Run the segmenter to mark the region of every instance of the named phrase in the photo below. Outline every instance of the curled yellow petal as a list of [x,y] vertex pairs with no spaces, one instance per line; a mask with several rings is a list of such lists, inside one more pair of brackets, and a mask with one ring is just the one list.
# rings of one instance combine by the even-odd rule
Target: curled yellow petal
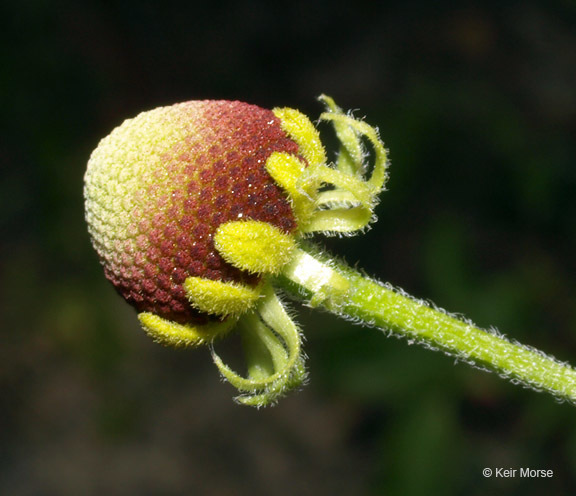
[[240,315],[252,307],[260,296],[260,291],[256,288],[251,287],[237,283],[216,281],[198,277],[188,277],[183,284],[184,288],[192,306],[203,312],[210,314],[221,316],[236,316]]
[[147,312],[138,313],[138,318],[145,332],[157,342],[166,345],[176,347],[194,347],[211,342],[216,337],[228,331],[235,323],[235,319],[229,319],[224,322],[216,322],[203,325],[180,324],[175,322],[170,321],[157,315]]
[[233,221],[222,224],[218,229],[214,238],[216,248],[227,262],[239,268],[253,273],[266,274],[277,274],[288,261],[295,247],[295,242],[292,236],[284,233],[279,229],[265,222],[248,220],[250,221]]
[[316,206],[316,198],[318,195],[318,188],[320,185],[320,180],[315,179],[304,183],[301,179],[306,169],[305,163],[297,157],[293,155],[281,152],[274,152],[268,159],[266,163],[266,169],[275,182],[286,192],[291,203],[294,214],[298,220],[299,226],[307,224]]
[[309,165],[316,165],[326,162],[326,158],[324,148],[321,142],[320,136],[317,130],[307,116],[297,110],[290,108],[274,108],[273,113],[280,119],[282,129],[298,144],[300,153],[308,161]]

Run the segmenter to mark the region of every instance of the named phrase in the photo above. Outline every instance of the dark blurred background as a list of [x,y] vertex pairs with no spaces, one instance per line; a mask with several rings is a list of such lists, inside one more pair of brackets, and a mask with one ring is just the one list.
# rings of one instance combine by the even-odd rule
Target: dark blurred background
[[[47,1],[3,2],[1,60],[2,177],[0,183],[0,494],[12,495],[348,495],[573,494],[576,489],[576,409],[419,347],[293,304],[306,334],[311,384],[271,409],[256,411],[232,403],[233,388],[221,382],[207,350],[175,351],[155,345],[140,330],[134,313],[106,283],[83,224],[82,180],[86,162],[97,141],[124,119],[144,110],[189,99],[214,98],[239,99],[267,107],[291,105],[316,119],[322,109],[315,99],[323,91],[379,128],[392,157],[391,180],[378,208],[379,222],[362,237],[318,241],[375,276],[474,320],[576,365],[576,7],[573,1],[412,2],[324,1],[260,2]],[[553,469],[552,480],[483,478],[483,467]]]

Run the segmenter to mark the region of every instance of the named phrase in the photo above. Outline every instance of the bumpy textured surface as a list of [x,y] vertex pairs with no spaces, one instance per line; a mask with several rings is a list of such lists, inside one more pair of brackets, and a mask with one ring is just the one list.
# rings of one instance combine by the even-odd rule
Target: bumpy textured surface
[[285,193],[274,182],[265,169],[266,160],[274,151],[298,155],[298,145],[282,130],[280,121],[271,111],[240,102],[220,101],[191,101],[146,112],[126,121],[101,142],[90,158],[85,178],[86,217],[94,246],[100,256],[106,275],[122,296],[140,312],[146,311],[179,323],[204,323],[209,317],[191,308],[182,285],[187,277],[192,276],[227,282],[231,281],[254,285],[258,277],[241,271],[224,261],[214,247],[213,237],[217,228],[224,222],[248,219],[267,222],[287,233],[295,232],[296,222]]

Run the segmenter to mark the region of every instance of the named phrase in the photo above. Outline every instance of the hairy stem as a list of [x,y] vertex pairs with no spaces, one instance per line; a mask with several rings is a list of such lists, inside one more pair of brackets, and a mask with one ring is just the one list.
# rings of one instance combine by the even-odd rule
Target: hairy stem
[[278,284],[294,296],[314,306],[321,306],[339,316],[397,334],[444,352],[470,364],[495,371],[504,377],[517,381],[536,390],[544,390],[559,398],[576,403],[576,370],[539,351],[509,340],[495,331],[482,330],[471,323],[409,296],[401,291],[368,278],[341,262],[329,258],[312,246],[306,246],[300,250],[278,278]]

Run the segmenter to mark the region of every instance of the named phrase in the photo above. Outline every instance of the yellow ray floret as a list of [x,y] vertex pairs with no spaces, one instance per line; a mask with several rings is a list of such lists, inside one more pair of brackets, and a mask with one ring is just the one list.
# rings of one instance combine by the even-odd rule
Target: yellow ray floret
[[266,162],[266,168],[268,172],[277,184],[285,190],[292,205],[293,212],[297,219],[299,225],[306,225],[313,213],[316,206],[316,198],[318,195],[319,180],[308,181],[306,182],[302,181],[303,175],[305,171],[305,164],[297,157],[293,155],[281,152],[273,152]]
[[295,246],[295,242],[292,236],[284,233],[276,227],[265,222],[249,220],[247,221],[235,221],[224,223],[218,228],[214,238],[216,248],[225,260],[236,267],[253,273],[266,274],[276,274],[290,260],[290,256]]
[[298,144],[300,153],[307,161],[309,165],[316,165],[326,163],[326,158],[325,151],[320,139],[320,136],[317,130],[308,118],[303,114],[297,110],[290,108],[274,108],[273,113],[280,119],[282,129]]
[[[272,153],[266,163],[266,168],[271,177],[287,194],[298,222],[299,233],[304,234],[321,231],[326,234],[349,233],[362,230],[373,220],[377,196],[383,188],[387,177],[387,153],[378,136],[377,130],[365,123],[345,114],[330,97],[323,95],[320,99],[326,104],[327,110],[320,118],[333,124],[338,138],[341,143],[340,152],[335,164],[326,164],[326,155],[317,131],[307,117],[294,109],[286,108],[274,109],[274,113],[281,121],[283,130],[298,144],[301,158],[285,153]],[[363,138],[372,146],[374,153],[374,162],[371,168],[365,161]]]
[[177,347],[192,347],[197,346],[211,342],[214,338],[228,331],[235,323],[235,319],[229,319],[224,322],[218,322],[197,326],[186,324],[180,324],[170,321],[159,316],[148,312],[143,312],[138,314],[139,320],[145,332],[157,342],[166,345]]
[[188,277],[183,284],[184,288],[192,306],[203,312],[220,316],[238,316],[252,307],[260,296],[260,292],[258,288],[254,288],[238,283],[216,281],[198,277]]
[[266,162],[266,168],[268,172],[276,182],[280,186],[289,194],[292,199],[302,196],[303,194],[297,187],[297,183],[305,168],[305,164],[295,156],[284,152],[273,152]]

